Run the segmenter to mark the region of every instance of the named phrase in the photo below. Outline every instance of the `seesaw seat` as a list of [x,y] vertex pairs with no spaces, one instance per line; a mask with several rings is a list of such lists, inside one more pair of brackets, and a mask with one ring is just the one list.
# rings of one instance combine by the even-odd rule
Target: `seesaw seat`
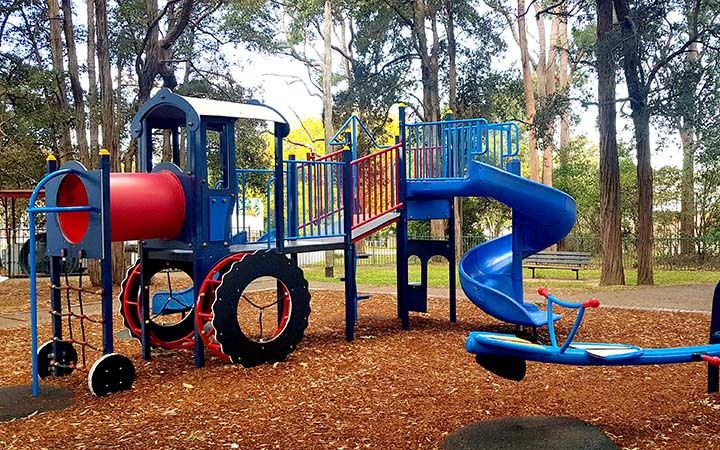
[[580,326],[586,308],[595,308],[599,306],[599,301],[593,299],[583,303],[571,303],[560,300],[548,293],[547,289],[541,288],[538,292],[548,300],[547,313],[549,318],[553,316],[553,304],[579,310],[575,322],[564,342],[558,343],[553,321],[548,319],[549,345],[538,344],[511,334],[484,332],[471,332],[466,341],[466,350],[476,355],[476,361],[483,367],[499,376],[517,381],[523,380],[526,370],[526,361],[571,365],[597,366],[606,365],[653,365],[698,362],[702,361],[712,365],[720,366],[720,344],[682,347],[656,348],[644,349],[633,345],[608,343],[574,342],[573,340]]

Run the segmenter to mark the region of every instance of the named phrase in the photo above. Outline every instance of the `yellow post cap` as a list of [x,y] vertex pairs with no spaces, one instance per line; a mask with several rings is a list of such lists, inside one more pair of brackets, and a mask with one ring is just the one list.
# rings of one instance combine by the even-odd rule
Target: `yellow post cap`
[[57,161],[57,159],[53,154],[49,154],[46,159],[46,161]]
[[407,105],[403,102],[399,102],[401,103],[398,103],[398,106],[401,108],[405,108],[406,106]]
[[100,149],[99,154],[101,156],[110,156],[110,152],[105,148],[101,148],[103,149]]
[[448,114],[453,114],[453,110],[450,108],[448,108],[447,113]]

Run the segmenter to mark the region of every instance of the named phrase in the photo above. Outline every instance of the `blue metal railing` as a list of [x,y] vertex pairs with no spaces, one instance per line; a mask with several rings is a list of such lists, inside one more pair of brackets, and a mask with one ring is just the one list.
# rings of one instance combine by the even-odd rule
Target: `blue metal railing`
[[[359,131],[363,132],[369,139],[372,146],[378,149],[385,149],[390,147],[390,145],[382,145],[377,142],[374,136],[367,127],[357,115],[351,115],[338,129],[334,136],[330,139],[329,144],[336,146],[342,146],[346,145],[353,146],[357,144]],[[346,138],[346,134],[349,130],[351,138],[349,142]],[[353,159],[357,158],[357,154],[356,149],[353,149]]]
[[517,156],[519,152],[519,126],[513,122],[506,122],[502,123],[491,123],[486,125],[483,137],[483,145],[481,151],[477,151],[471,152],[471,155],[479,161],[505,169],[507,169],[506,164],[508,159]]
[[408,180],[426,180],[461,179],[468,177],[468,166],[471,159],[506,169],[507,160],[517,155],[519,150],[519,129],[516,123],[488,123],[484,118],[476,119],[448,120],[433,122],[422,122],[406,124],[405,129],[406,155]]
[[[283,215],[287,239],[294,240],[321,237],[343,236],[342,219],[343,215],[342,198],[342,170],[343,162],[330,160],[310,161],[289,159],[283,161],[285,210]],[[236,217],[234,227],[237,232],[248,232],[248,203],[251,198],[256,198],[249,186],[249,177],[253,174],[260,176],[266,176],[264,198],[265,234],[275,228],[273,221],[275,208],[274,201],[275,178],[273,169],[238,169],[238,188],[236,208]],[[269,236],[265,239],[269,245],[275,236]]]
[[287,183],[287,197],[289,206],[287,211],[286,218],[288,226],[288,239],[302,239],[320,237],[338,237],[343,235],[343,217],[344,211],[342,199],[343,181],[343,162],[330,160],[312,161],[302,161],[290,160],[284,162],[288,167],[288,179],[292,181]]

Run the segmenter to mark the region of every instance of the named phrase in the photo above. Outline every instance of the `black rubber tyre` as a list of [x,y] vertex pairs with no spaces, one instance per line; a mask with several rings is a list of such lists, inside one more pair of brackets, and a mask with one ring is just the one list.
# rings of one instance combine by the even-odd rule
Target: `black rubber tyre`
[[112,353],[101,356],[93,365],[88,373],[88,386],[91,392],[98,397],[125,390],[131,389],[135,380],[136,372],[133,364],[131,360],[125,356],[117,353]]
[[[45,232],[36,233],[36,273],[45,275],[49,274],[50,260],[46,253],[47,241],[47,236]],[[30,242],[28,239],[21,248],[18,257],[18,264],[22,273],[26,276],[30,275],[29,257],[30,255]],[[75,257],[70,257],[61,262],[61,274],[75,274],[82,271],[79,260]]]
[[[39,347],[37,351],[38,357],[38,373],[41,378],[45,378],[51,375],[60,377],[69,375],[73,372],[74,368],[77,363],[77,352],[69,342],[63,341],[51,341],[46,342]],[[56,346],[58,355],[53,354]]]
[[[140,339],[141,329],[141,319],[140,308],[133,305],[128,305],[128,302],[137,301],[140,287],[140,277],[137,273],[139,262],[128,269],[126,277],[121,284],[119,299],[121,304],[120,313],[123,318],[125,326],[129,329],[134,338]],[[176,348],[181,344],[175,344],[192,338],[194,331],[194,308],[181,320],[175,323],[167,325],[157,323],[151,320],[149,326],[149,330],[151,338],[151,345],[155,347]],[[188,262],[175,261],[147,260],[147,264],[143,269],[149,278],[165,269],[176,269],[180,270],[192,278],[192,264]]]
[[[215,338],[220,345],[222,353],[229,356],[232,362],[248,367],[285,360],[303,339],[310,312],[310,295],[307,282],[302,271],[291,259],[272,251],[266,251],[247,256],[240,261],[235,262],[222,277],[221,282],[216,291],[216,298],[212,308],[212,324],[215,330]],[[285,305],[284,309],[285,317],[279,325],[275,335],[270,340],[258,341],[248,338],[241,328],[237,315],[238,304],[242,294],[251,282],[263,276],[274,277],[284,285],[287,294],[284,298]]]

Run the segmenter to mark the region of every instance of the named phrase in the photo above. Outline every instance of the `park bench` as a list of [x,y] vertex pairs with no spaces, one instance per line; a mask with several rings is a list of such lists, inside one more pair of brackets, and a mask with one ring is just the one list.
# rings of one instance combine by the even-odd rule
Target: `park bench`
[[579,280],[579,270],[587,268],[590,262],[590,253],[578,252],[550,251],[542,251],[523,260],[523,267],[531,269],[532,273],[532,278],[535,278],[535,270],[539,268],[548,269],[568,269],[574,271],[576,275],[576,279]]

